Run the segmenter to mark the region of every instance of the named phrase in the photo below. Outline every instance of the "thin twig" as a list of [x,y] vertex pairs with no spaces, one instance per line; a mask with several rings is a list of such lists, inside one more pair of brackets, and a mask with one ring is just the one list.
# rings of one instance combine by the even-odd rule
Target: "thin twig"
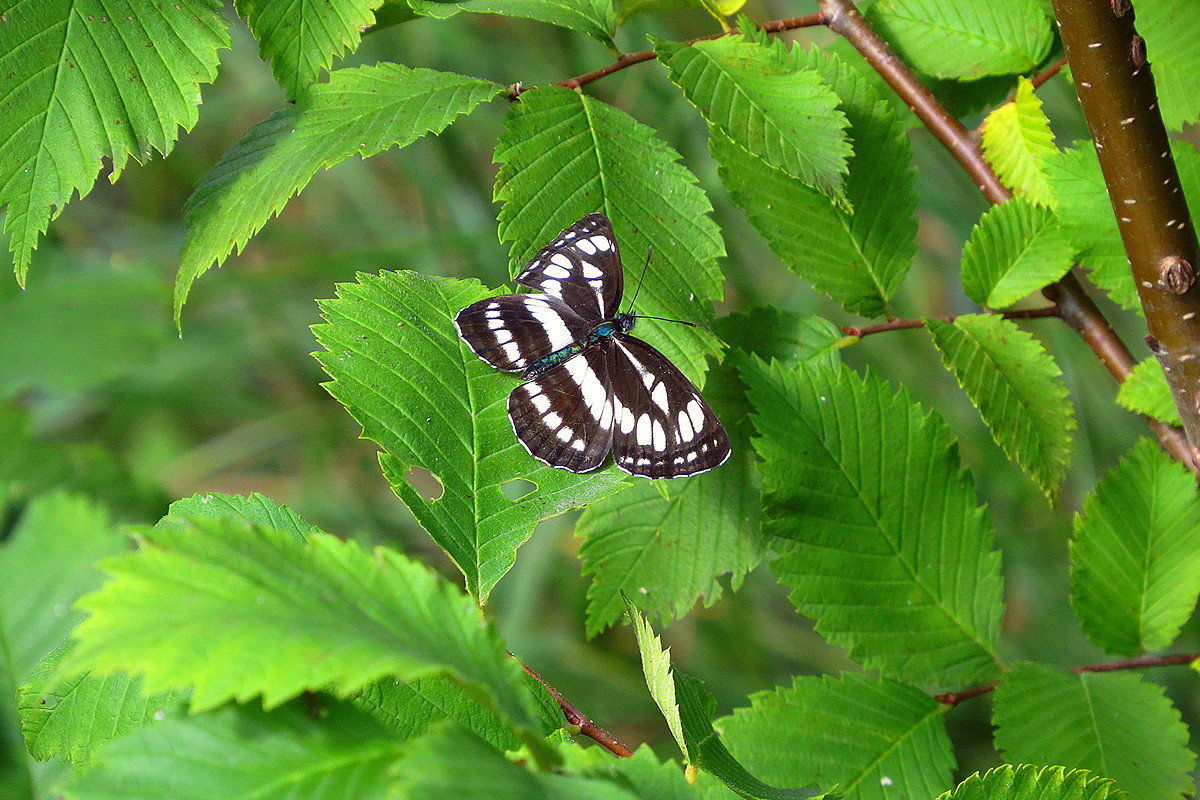
[[633,752],[571,703],[558,691],[527,665],[521,664],[524,671],[542,685],[560,706],[566,720],[570,725],[578,727],[581,734],[590,738],[609,751],[620,757],[631,757]]
[[[623,54],[612,63],[592,71],[557,83],[558,86],[575,89],[633,65],[652,60],[657,56],[654,50]],[[824,24],[824,16],[818,13],[808,15],[771,21],[759,26],[760,30],[770,33],[776,33]],[[736,29],[686,41],[684,44],[690,45],[698,42],[718,39],[736,33]],[[510,88],[508,96],[510,100],[515,100],[524,92],[536,87],[515,84]]]
[[[988,164],[971,134],[936,98],[870,25],[851,0],[819,0],[819,7],[830,29],[847,39],[910,108],[967,172],[987,199],[994,204],[1006,202],[1012,195]],[[1043,294],[1059,307],[1062,317],[1083,339],[1118,382],[1123,382],[1137,362],[1084,289],[1074,272],[1070,272],[1059,281],[1043,290]],[[1200,464],[1193,460],[1190,446],[1182,431],[1175,427],[1147,418],[1148,424],[1167,452],[1194,471],[1200,472]]]
[[[1069,671],[1079,674],[1090,672],[1111,672],[1156,667],[1176,666],[1191,663],[1200,659],[1200,653],[1182,653],[1184,654],[1148,655],[1124,660],[1072,667]],[[936,695],[935,699],[943,704],[954,706],[966,700],[985,695],[995,690],[1004,681],[998,681],[958,692]]]
[[1057,74],[1068,62],[1067,57],[1063,56],[1040,73],[1035,76],[1031,79],[1031,83],[1034,88],[1038,88]]
[[[926,324],[927,319],[892,319],[885,323],[867,326],[843,326],[841,329],[844,334],[861,338],[868,335],[890,331],[912,329],[922,327]],[[1008,319],[1030,319],[1060,317],[1060,312],[1057,306],[1048,306],[1031,309],[1024,309],[1005,312],[999,316]],[[954,322],[956,316],[934,318],[947,322]]]

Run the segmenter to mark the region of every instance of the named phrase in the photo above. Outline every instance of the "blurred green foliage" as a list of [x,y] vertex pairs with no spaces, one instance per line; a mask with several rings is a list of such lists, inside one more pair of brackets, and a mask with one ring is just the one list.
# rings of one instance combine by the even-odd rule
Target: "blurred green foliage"
[[[478,276],[491,286],[507,279],[508,254],[497,238],[491,154],[506,107],[497,100],[440,135],[365,161],[352,159],[320,175],[235,258],[197,284],[185,313],[182,339],[172,335],[170,295],[182,238],[182,204],[201,176],[246,130],[281,106],[285,97],[241,22],[231,19],[234,40],[215,85],[205,87],[199,122],[168,158],[129,168],[115,186],[103,182],[56,221],[36,254],[27,290],[0,280],[0,477],[11,484],[0,500],[10,521],[29,495],[58,485],[76,488],[109,505],[122,522],[149,522],[163,515],[170,500],[202,491],[259,492],[296,509],[312,524],[345,537],[396,545],[460,578],[381,478],[374,446],[358,439],[358,426],[323,389],[310,326],[319,321],[316,301],[359,272],[406,268],[433,275]],[[1063,325],[1050,319],[1028,325],[1057,357],[1078,413],[1079,442],[1056,508],[996,446],[921,329],[870,337],[842,352],[847,362],[902,384],[946,418],[995,520],[1007,578],[1006,658],[1069,664],[1097,661],[1102,653],[1082,636],[1067,600],[1067,541],[1082,497],[1144,431],[1142,420],[1114,403],[1115,385],[1087,348]],[[587,579],[580,576],[572,515],[542,524],[494,595],[489,609],[509,647],[624,741],[669,744],[667,728],[645,691],[631,631],[618,627],[590,640],[584,637]],[[841,652],[822,641],[786,601],[784,590],[763,566],[711,608],[699,609],[664,632],[676,664],[708,683],[723,714],[751,693],[790,682],[790,676],[853,668]],[[614,74],[588,90],[654,127],[702,180],[725,238],[727,288],[722,313],[766,303],[848,324],[860,323],[783,267],[726,196],[707,148],[704,123],[654,62]],[[390,60],[513,83],[538,84],[564,79],[610,62],[610,52],[588,37],[529,21],[463,14],[445,21],[417,20],[369,34],[344,66]],[[918,173],[920,247],[912,272],[893,305],[900,317],[973,312],[957,279],[961,247],[985,206],[974,186],[925,131],[911,133]],[[988,699],[955,707],[948,717],[962,776],[1000,763],[991,743]],[[647,32],[679,39],[711,33],[711,20],[683,12],[630,21],[616,38],[622,50],[643,50]],[[1061,145],[1085,136],[1069,85],[1061,75],[1039,91]],[[1200,694],[1190,670],[1155,671],[1193,731],[1200,731]],[[768,4],[747,8],[757,20],[805,13],[813,4]],[[1137,341],[1137,320],[1102,300],[1128,341]],[[1176,645],[1182,650],[1200,650],[1200,630],[1193,619]],[[828,42],[829,32],[818,30],[795,38]]]

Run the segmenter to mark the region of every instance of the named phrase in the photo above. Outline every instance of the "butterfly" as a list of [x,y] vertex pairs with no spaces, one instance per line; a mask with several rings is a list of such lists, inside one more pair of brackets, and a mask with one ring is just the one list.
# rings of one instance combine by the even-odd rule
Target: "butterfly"
[[722,464],[731,452],[725,429],[693,384],[660,351],[630,334],[638,316],[619,312],[623,291],[623,269],[611,224],[605,215],[594,212],[567,228],[533,258],[515,281],[536,292],[493,296],[464,307],[454,319],[458,333],[477,356],[496,369],[520,374],[525,381],[509,395],[507,407],[516,437],[533,457],[551,466],[582,474],[598,468],[611,452],[617,467],[631,474],[653,478],[680,477],[704,472]]

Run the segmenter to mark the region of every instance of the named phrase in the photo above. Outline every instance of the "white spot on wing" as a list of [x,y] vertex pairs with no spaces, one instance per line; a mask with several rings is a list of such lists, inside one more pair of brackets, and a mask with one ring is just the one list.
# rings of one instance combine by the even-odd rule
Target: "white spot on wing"
[[627,434],[633,429],[635,423],[635,419],[631,410],[628,407],[621,405],[619,415],[619,423],[621,432]]
[[558,428],[563,421],[561,416],[556,412],[551,412],[544,415],[544,422],[550,427]]
[[498,331],[504,328],[504,324],[502,320],[499,319],[499,314],[494,318],[490,318],[488,321],[488,328],[494,331]]
[[558,313],[550,308],[542,308],[533,312],[533,316],[542,326],[547,336],[552,350],[559,350],[571,344],[574,338]]
[[573,265],[570,259],[565,255],[561,253],[554,253],[550,258],[551,263],[560,267],[568,271],[569,272]]
[[569,269],[556,264],[552,264],[545,267],[542,273],[547,277],[558,280],[562,280],[567,278],[571,275]]
[[555,433],[558,438],[565,443],[570,441],[574,436],[573,430],[564,427],[559,429]]
[[576,243],[576,247],[582,252],[588,255],[592,255],[596,253],[596,248],[589,239],[581,239]]
[[607,404],[608,398],[608,393],[596,373],[588,364],[584,357],[576,357],[566,361],[566,366],[571,376],[579,386],[585,403],[594,419],[600,419]]
[[663,451],[666,447],[666,443],[664,427],[658,420],[654,420],[652,425],[653,431],[653,446],[656,451]]
[[539,413],[544,413],[549,409],[551,404],[549,398],[544,395],[539,393],[538,395],[531,396],[530,400],[532,404]]
[[639,445],[645,446],[649,446],[652,440],[651,421],[648,414],[642,414],[637,421],[636,440]]
[[[606,252],[611,249],[611,243],[607,236],[599,235],[594,235],[588,241],[594,246],[597,251]],[[578,243],[582,250],[583,240]]]
[[696,431],[702,430],[704,418],[703,409],[699,400],[694,399],[689,402],[686,410],[692,422],[693,426]]
[[514,336],[510,330],[503,328],[495,330],[495,334],[496,343],[502,345],[514,340]]
[[514,363],[520,363],[523,361],[520,348],[515,342],[508,342],[503,345],[503,349],[507,357]]
[[691,441],[695,435],[695,430],[688,415],[685,410],[681,410],[678,415],[678,427],[679,437],[681,441]]
[[602,278],[603,274],[601,270],[593,264],[589,262],[585,262],[583,265],[583,273],[584,277],[593,280],[598,280]]
[[665,383],[659,381],[653,388],[652,395],[652,399],[655,404],[665,412],[669,410],[667,393]]
[[585,448],[585,443],[581,438],[571,442],[571,447],[578,451],[582,452]]

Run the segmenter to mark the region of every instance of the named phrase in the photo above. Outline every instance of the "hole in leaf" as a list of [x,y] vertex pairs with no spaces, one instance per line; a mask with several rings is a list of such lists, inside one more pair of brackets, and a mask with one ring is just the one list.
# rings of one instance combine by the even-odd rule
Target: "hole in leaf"
[[403,473],[403,477],[422,498],[430,502],[438,500],[444,493],[444,487],[439,478],[427,469],[419,467],[411,467]]
[[521,478],[517,478],[506,482],[502,484],[501,488],[507,498],[511,501],[517,501],[537,490],[537,484]]

